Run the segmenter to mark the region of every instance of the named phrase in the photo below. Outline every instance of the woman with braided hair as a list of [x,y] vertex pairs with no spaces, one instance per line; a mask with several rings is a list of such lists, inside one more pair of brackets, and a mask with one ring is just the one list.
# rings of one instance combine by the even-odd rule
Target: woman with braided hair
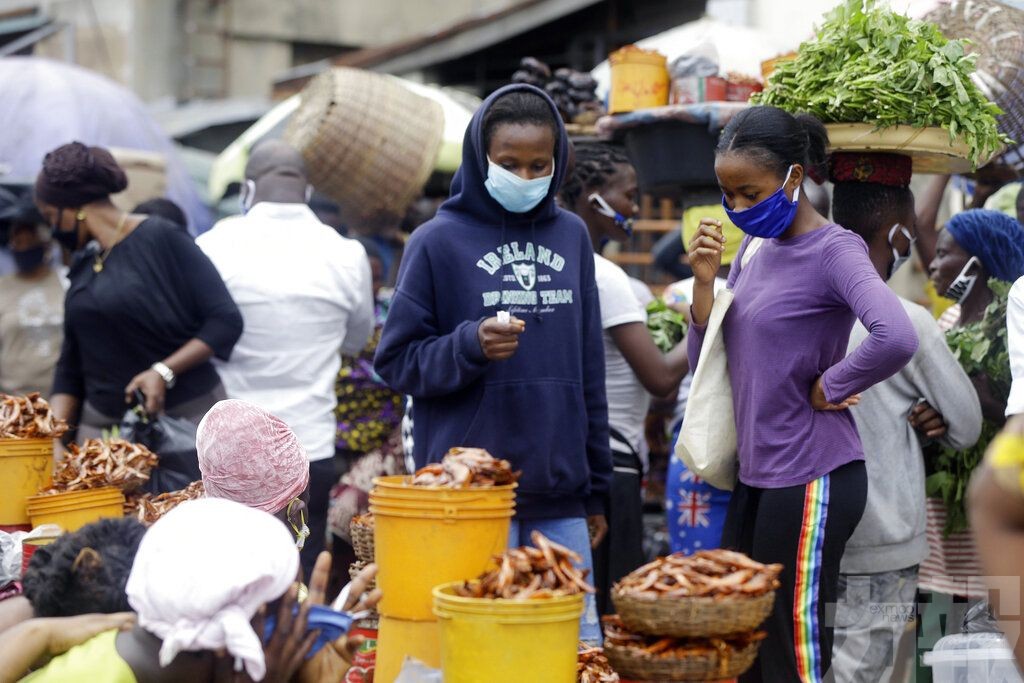
[[608,508],[609,534],[595,552],[595,578],[599,593],[599,606],[607,608],[607,591],[613,583],[643,563],[641,501],[642,464],[639,456],[644,436],[644,423],[651,395],[663,397],[673,393],[689,369],[685,344],[681,344],[664,356],[656,346],[646,326],[646,312],[634,293],[630,280],[622,269],[599,254],[608,241],[626,241],[631,235],[633,217],[639,210],[636,204],[638,192],[636,172],[627,157],[610,145],[590,144],[576,147],[574,170],[559,192],[562,205],[582,218],[586,224],[595,252],[595,271],[600,303],[604,345],[611,448],[614,468]]
[[[242,331],[242,317],[214,266],[186,233],[165,219],[124,213],[109,198],[128,187],[127,177],[108,150],[72,142],[47,153],[35,186],[36,203],[58,242],[74,256],[69,274],[70,284],[65,303],[65,339],[57,368],[51,402],[56,416],[78,425],[78,439],[95,438],[118,422],[137,390],[144,394],[146,411],[153,415],[163,412],[197,423],[217,401],[227,397],[210,360],[214,355],[227,360]],[[198,467],[188,474],[198,479]]]

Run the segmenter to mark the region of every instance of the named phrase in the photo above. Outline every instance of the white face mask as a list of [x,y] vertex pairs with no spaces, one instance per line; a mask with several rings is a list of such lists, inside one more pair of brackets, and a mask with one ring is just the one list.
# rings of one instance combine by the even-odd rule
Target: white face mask
[[[916,238],[912,235],[907,227],[898,223],[893,225],[888,234],[888,242],[893,254],[894,261],[890,267],[887,279],[891,279],[897,270],[905,264],[911,257],[913,253],[913,248],[916,242]],[[910,243],[906,255],[901,255],[894,245],[893,240],[899,230]]]
[[970,275],[967,272],[980,263],[977,257],[972,256],[965,265],[959,274],[950,285],[944,296],[958,303],[962,303],[970,294],[978,279],[978,274]]
[[241,213],[244,215],[250,210],[253,204],[256,186],[254,181],[250,179],[247,179],[241,188],[239,196],[239,201]]

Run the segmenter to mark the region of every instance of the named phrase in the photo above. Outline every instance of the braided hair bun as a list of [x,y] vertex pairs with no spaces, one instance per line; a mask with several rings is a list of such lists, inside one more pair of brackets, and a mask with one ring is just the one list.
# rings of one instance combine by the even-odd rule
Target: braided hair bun
[[91,147],[76,141],[61,146],[46,154],[36,184],[37,195],[41,200],[59,207],[76,207],[104,198],[122,191],[128,187],[127,175],[107,149],[95,146]]

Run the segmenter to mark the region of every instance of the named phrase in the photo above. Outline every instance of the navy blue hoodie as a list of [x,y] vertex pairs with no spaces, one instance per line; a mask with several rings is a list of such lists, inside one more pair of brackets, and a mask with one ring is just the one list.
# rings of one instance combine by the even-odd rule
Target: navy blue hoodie
[[[512,85],[492,93],[476,113],[465,136],[462,165],[452,185],[452,193],[435,218],[416,229],[408,242],[399,272],[397,288],[376,354],[375,369],[392,388],[415,397],[414,452],[417,467],[440,460],[451,446],[482,447],[523,471],[517,492],[517,515],[523,519],[569,517],[601,514],[611,475],[602,334],[592,246],[583,221],[555,205],[555,195],[565,176],[569,142],[555,106],[543,92],[530,86]],[[483,140],[482,117],[497,97],[515,90],[528,90],[545,97],[559,126],[554,176],[548,194],[538,207],[523,215],[508,212],[490,196],[484,185],[488,166]],[[527,323],[513,358],[495,363],[485,358],[476,334],[481,321],[505,309]]]

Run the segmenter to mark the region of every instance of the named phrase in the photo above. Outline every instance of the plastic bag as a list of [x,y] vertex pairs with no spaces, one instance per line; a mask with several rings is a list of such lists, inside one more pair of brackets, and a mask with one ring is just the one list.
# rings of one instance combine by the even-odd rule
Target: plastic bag
[[416,659],[407,656],[403,663],[402,669],[394,683],[443,683],[442,671],[431,668]]
[[696,78],[717,76],[719,72],[719,56],[717,48],[713,44],[705,42],[672,61],[669,67],[670,76],[674,79],[695,77]]
[[193,482],[201,479],[196,444],[196,427],[189,421],[164,415],[150,417],[137,407],[125,412],[120,427],[120,438],[146,446],[159,457],[158,467],[154,468],[149,479],[143,487],[146,492],[157,494],[182,490]]
[[20,579],[22,566],[22,545],[20,536],[25,536],[24,532],[16,532],[16,535],[0,531],[0,588]]
[[996,633],[1001,634],[1002,632],[992,612],[990,604],[986,601],[982,601],[971,607],[964,616],[962,624],[962,632],[967,634],[976,633]]

